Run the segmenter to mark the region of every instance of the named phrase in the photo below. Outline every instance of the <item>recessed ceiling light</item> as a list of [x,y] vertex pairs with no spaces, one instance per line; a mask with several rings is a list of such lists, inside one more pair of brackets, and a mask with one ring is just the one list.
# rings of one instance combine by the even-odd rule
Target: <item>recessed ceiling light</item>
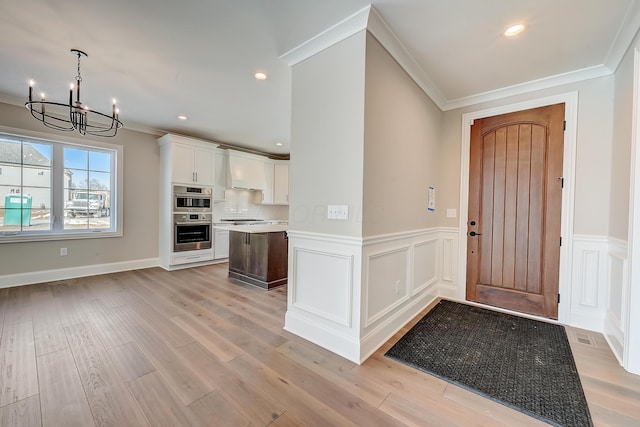
[[267,79],[267,75],[263,72],[257,72],[254,74],[254,78],[258,80],[265,80]]
[[179,115],[178,118],[180,120],[187,120],[187,116],[183,115]]
[[283,146],[283,143],[279,142],[278,143],[277,141],[276,146]]
[[514,36],[522,32],[525,28],[526,27],[522,24],[517,24],[510,27],[506,30],[505,29],[504,35],[508,37]]

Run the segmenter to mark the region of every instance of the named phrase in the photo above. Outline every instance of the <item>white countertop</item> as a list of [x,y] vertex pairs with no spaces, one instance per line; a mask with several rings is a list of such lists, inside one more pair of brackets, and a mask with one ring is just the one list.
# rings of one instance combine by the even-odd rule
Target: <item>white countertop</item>
[[237,231],[248,233],[261,233],[278,232],[287,231],[289,225],[283,224],[265,224],[243,225],[236,225],[214,224],[213,228],[222,230]]

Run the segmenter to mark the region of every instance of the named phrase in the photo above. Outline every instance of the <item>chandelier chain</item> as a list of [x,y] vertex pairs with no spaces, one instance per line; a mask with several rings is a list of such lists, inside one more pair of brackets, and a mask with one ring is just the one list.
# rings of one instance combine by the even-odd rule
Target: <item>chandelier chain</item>
[[76,81],[81,82],[82,80],[80,68],[81,54],[80,52],[77,52],[77,58],[78,56],[77,65],[77,72]]

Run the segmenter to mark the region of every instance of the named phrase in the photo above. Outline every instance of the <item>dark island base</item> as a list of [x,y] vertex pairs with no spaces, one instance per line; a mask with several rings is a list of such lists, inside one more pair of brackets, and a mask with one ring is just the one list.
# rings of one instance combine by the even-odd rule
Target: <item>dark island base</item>
[[249,284],[269,290],[287,283],[288,267],[288,241],[286,237],[286,232],[278,232],[250,233],[231,230],[229,241],[230,245],[229,260],[229,277],[243,283]]
[[287,277],[284,278],[267,282],[254,278],[245,275],[237,272],[229,271],[228,277],[237,281],[269,290],[277,287],[282,286],[287,284]]

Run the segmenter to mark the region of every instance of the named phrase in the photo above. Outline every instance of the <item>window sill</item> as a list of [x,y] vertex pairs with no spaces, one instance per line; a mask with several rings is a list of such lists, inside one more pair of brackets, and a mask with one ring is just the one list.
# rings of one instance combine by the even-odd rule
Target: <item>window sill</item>
[[123,235],[122,231],[87,231],[85,232],[62,233],[58,234],[18,234],[14,235],[8,234],[0,234],[0,244],[7,243],[40,242],[49,241],[81,240],[86,239],[105,238],[122,237]]

